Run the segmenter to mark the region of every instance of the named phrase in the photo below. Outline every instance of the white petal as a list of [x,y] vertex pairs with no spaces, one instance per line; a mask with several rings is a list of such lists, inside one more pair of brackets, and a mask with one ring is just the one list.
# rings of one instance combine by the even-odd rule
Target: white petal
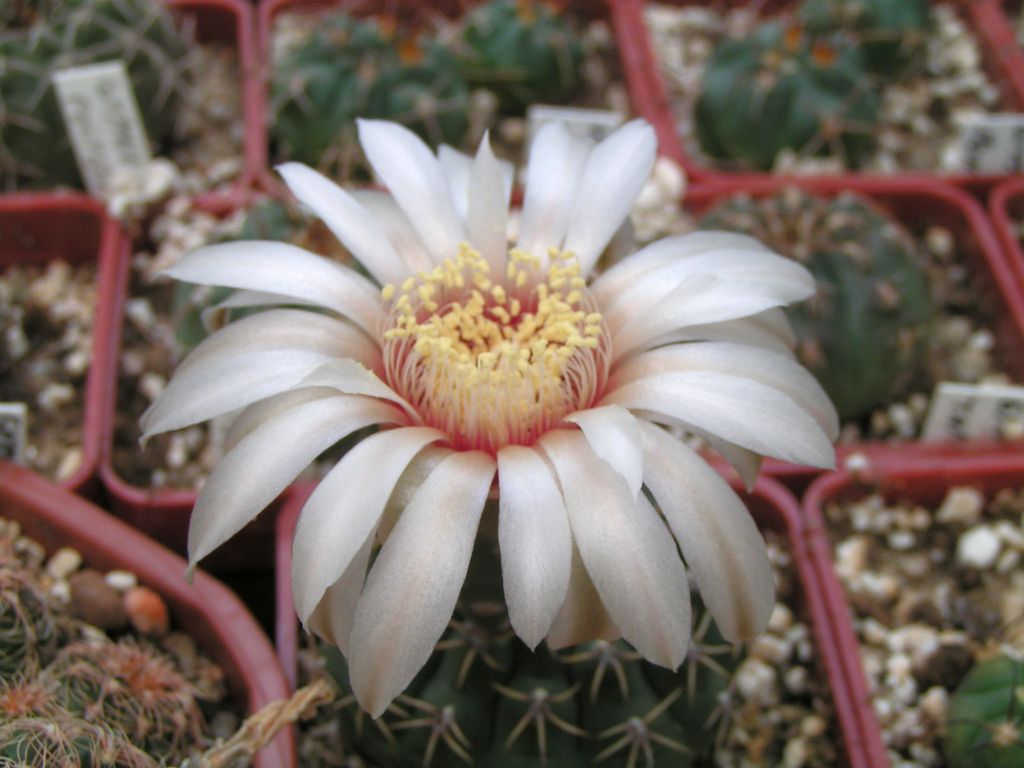
[[593,454],[582,435],[569,430],[554,430],[545,435],[539,442],[554,466],[563,491],[573,536],[581,557],[606,609],[625,639],[651,662],[674,669],[682,662],[689,641],[690,623],[689,592],[684,568],[671,536],[645,497],[634,498],[620,476],[609,471],[606,463]]
[[350,682],[358,702],[373,717],[378,717],[406,686],[429,658],[449,621],[466,575],[479,521],[495,470],[494,460],[481,452],[455,452],[445,459],[422,485],[402,515],[372,567],[357,607],[349,645]]
[[[328,588],[306,623],[306,629],[315,633],[337,647],[344,655],[348,654],[348,642],[357,603],[362,591],[373,543],[372,533],[353,558],[340,578]],[[297,561],[293,560],[293,568],[297,565]]]
[[627,410],[618,406],[604,406],[576,412],[565,419],[579,425],[593,452],[599,457],[607,461],[611,468],[622,476],[634,497],[640,493],[643,479],[643,461],[641,445],[641,435],[636,418]]
[[593,583],[587,573],[577,547],[573,544],[569,587],[564,601],[556,616],[546,639],[548,647],[553,651],[593,640],[617,640],[621,634],[604,607]]
[[684,426],[691,424],[735,444],[764,455],[821,468],[833,468],[835,459],[831,442],[811,416],[790,398],[772,387],[744,378],[704,371],[663,373],[632,382],[607,394],[601,404],[617,404],[644,413],[652,413]]
[[233,449],[242,439],[264,423],[297,406],[310,401],[322,399],[325,395],[324,389],[316,387],[304,387],[286,391],[263,399],[243,409],[231,423],[223,439],[221,450],[225,453]]
[[335,311],[349,318],[372,335],[377,333],[383,321],[379,289],[369,280],[350,269],[287,243],[256,241],[240,241],[205,246],[187,254],[162,273],[185,282],[271,292],[304,300]]
[[569,584],[572,553],[572,542],[568,519],[561,493],[545,459],[533,449],[521,446],[507,446],[497,453],[500,510],[498,531],[503,582],[510,623],[517,634],[531,650],[547,635],[555,616],[565,599]]
[[402,407],[413,422],[421,419],[415,409],[375,374],[357,361],[349,359],[341,359],[331,361],[316,369],[301,382],[301,386],[329,387],[344,393],[370,396],[388,400]]
[[[245,318],[228,326],[207,339],[184,361],[160,396],[141,418],[145,439],[152,435],[188,426],[243,407],[262,399],[296,387],[307,376],[324,364],[353,352],[355,337],[362,337],[366,346],[371,346],[364,336],[345,324],[327,317],[298,310],[275,310]],[[368,363],[380,354],[371,348],[357,351]]]
[[724,458],[733,467],[749,492],[753,489],[763,462],[763,456],[753,451],[736,445],[720,438],[705,431],[689,427],[692,432],[706,441],[711,449]]
[[633,350],[633,354],[660,346],[685,341],[722,341],[760,347],[792,356],[796,341],[791,327],[782,309],[775,308],[749,317],[709,324],[688,326],[651,339],[642,347]]
[[653,128],[643,120],[634,120],[617,130],[597,145],[590,153],[583,170],[564,242],[564,249],[575,253],[579,257],[582,274],[586,275],[593,267],[601,253],[629,214],[640,192],[650,175],[656,157],[657,141]]
[[347,192],[328,178],[301,163],[287,163],[277,167],[277,171],[284,179],[290,190],[301,203],[313,211],[352,254],[380,283],[400,283],[407,275],[407,267],[391,244],[385,232],[365,208]]
[[352,195],[359,202],[373,215],[386,234],[390,242],[405,264],[409,275],[422,271],[430,271],[433,265],[431,258],[409,221],[390,194],[379,190],[353,190]]
[[370,163],[406,216],[435,263],[455,255],[460,242],[465,239],[463,228],[454,210],[451,193],[440,163],[427,146],[414,133],[400,125],[384,121],[359,119],[357,123],[361,145]]
[[322,398],[302,403],[269,419],[247,435],[223,458],[202,487],[192,514],[188,539],[190,568],[242,528],[281,492],[318,455],[351,432],[375,424],[404,422],[403,414],[394,407],[373,399],[340,395],[326,388]]
[[608,389],[614,389],[627,383],[662,373],[674,371],[708,371],[746,378],[765,384],[784,393],[811,415],[829,439],[833,441],[838,437],[839,421],[836,411],[824,390],[814,376],[789,355],[742,345],[717,342],[696,342],[662,347],[634,356],[617,367],[608,382]]
[[281,294],[263,291],[237,290],[232,292],[224,299],[211,306],[207,307],[200,312],[200,319],[207,332],[211,333],[224,327],[229,320],[229,310],[237,308],[300,306],[316,306],[311,302],[293,298]]
[[452,453],[451,449],[446,447],[431,445],[422,450],[410,463],[399,479],[388,500],[378,527],[376,539],[379,544],[386,541],[401,515],[421,486],[432,473],[436,467]]
[[552,122],[542,126],[531,146],[526,174],[525,193],[517,247],[543,260],[547,260],[549,247],[560,248],[564,240],[586,159],[594,145],[591,141],[572,135],[562,123]]
[[637,306],[653,306],[687,278],[702,274],[711,274],[723,279],[739,281],[744,285],[757,285],[760,292],[777,297],[786,304],[806,298],[816,291],[814,278],[806,268],[794,261],[763,250],[721,250],[677,259],[638,277],[608,302],[601,305],[603,314],[609,323],[620,324],[633,313]]
[[622,260],[594,279],[590,287],[595,298],[602,306],[610,302],[637,279],[651,270],[669,263],[688,257],[724,249],[751,250],[769,250],[759,241],[749,236],[730,232],[704,230],[664,238],[648,245],[635,253],[628,259]]
[[299,517],[293,542],[293,587],[296,611],[303,622],[307,620],[330,585],[339,579],[363,543],[372,536],[395,485],[413,457],[429,443],[444,439],[444,434],[422,426],[384,431],[366,438],[353,447],[321,481],[308,500]]
[[765,629],[774,604],[773,576],[763,539],[746,508],[724,480],[692,450],[657,427],[644,423],[645,482],[654,496],[679,544],[704,601],[725,638],[731,642],[749,640]]
[[469,194],[466,224],[469,239],[474,248],[478,250],[490,266],[491,276],[503,276],[507,257],[507,232],[508,206],[504,190],[504,176],[491,148],[486,134],[481,143],[471,171],[469,183]]
[[469,180],[473,165],[473,157],[446,144],[441,144],[438,149],[437,155],[451,191],[454,208],[458,217],[465,220],[468,212],[469,190]]

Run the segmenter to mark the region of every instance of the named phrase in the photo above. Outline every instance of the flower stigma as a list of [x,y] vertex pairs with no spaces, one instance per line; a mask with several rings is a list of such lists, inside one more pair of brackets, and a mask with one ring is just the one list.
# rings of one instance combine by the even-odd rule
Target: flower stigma
[[589,407],[601,393],[608,376],[610,335],[581,274],[577,258],[570,252],[551,249],[546,269],[539,258],[518,249],[510,250],[506,272],[495,279],[485,258],[467,243],[462,243],[455,257],[396,286],[385,285],[381,297],[391,305],[384,337],[384,366],[388,383],[415,408],[425,423],[446,433],[457,450],[480,450],[493,454],[508,444],[529,445],[572,412]]

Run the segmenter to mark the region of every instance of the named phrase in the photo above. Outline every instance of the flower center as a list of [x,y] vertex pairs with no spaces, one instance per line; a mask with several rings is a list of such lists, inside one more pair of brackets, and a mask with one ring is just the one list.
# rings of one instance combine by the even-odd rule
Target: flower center
[[513,248],[505,275],[493,277],[486,259],[464,242],[455,256],[429,272],[408,279],[399,287],[385,285],[381,297],[392,305],[384,338],[384,364],[388,384],[414,406],[425,423],[447,433],[456,449],[479,449],[493,454],[507,444],[530,444],[572,412],[592,405],[607,379],[610,336],[581,275],[578,262],[573,254],[552,249],[549,267],[543,269],[538,258]]

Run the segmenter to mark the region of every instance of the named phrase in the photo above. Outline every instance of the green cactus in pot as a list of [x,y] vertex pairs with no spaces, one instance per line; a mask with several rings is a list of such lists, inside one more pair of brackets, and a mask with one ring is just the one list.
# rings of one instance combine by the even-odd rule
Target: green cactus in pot
[[964,768],[983,765],[989,768],[1013,768],[1024,764],[1024,661],[1004,654],[977,664],[961,683],[951,697],[945,742],[945,752],[951,768]]
[[809,36],[801,26],[774,21],[762,24],[747,38],[723,40],[715,49],[708,64],[696,110],[696,134],[702,148],[711,157],[754,170],[771,170],[779,154],[787,149],[805,156],[839,156],[849,168],[859,167],[874,147],[874,132],[878,122],[878,97],[865,79],[866,72],[861,49],[842,36]]
[[474,86],[487,88],[497,93],[502,110],[507,113],[521,114],[531,103],[561,103],[576,91],[582,82],[583,42],[565,15],[543,3],[532,0],[489,0],[470,11],[462,20],[457,43],[460,66],[465,78]]
[[[61,4],[23,4],[18,19],[22,26],[15,24],[0,33],[0,179],[4,187],[80,185],[78,169],[53,87],[54,74],[60,69],[119,59],[123,60],[150,140],[161,145],[174,137],[180,107],[188,100],[192,79],[192,41],[173,20],[163,4],[152,0],[74,0]],[[29,13],[23,9],[27,5],[39,12]]]
[[356,153],[355,124],[356,117],[388,119],[404,124],[434,146],[443,143],[459,144],[467,128],[468,88],[457,70],[454,55],[426,35],[397,38],[390,25],[376,19],[359,20],[340,12],[325,16],[306,42],[288,51],[273,67],[270,125],[280,156],[319,167],[350,169]]
[[748,195],[735,196],[705,215],[702,226],[752,234],[777,251],[802,263],[814,274],[820,290],[815,298],[786,312],[796,333],[798,357],[821,382],[842,419],[856,419],[903,393],[920,378],[933,311],[928,278],[913,240],[906,231],[869,200],[849,192],[828,200],[792,188],[760,200]]

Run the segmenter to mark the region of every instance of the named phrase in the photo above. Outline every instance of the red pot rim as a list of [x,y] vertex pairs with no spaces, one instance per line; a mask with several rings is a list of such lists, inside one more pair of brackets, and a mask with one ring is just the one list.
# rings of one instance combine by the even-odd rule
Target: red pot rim
[[[989,211],[996,233],[1002,244],[1006,257],[1015,271],[1018,285],[1024,285],[1024,248],[1019,237],[1015,233],[1010,207],[1017,203],[1024,194],[1024,175],[1010,180],[999,186],[993,191],[989,201]],[[1024,63],[1021,64],[1022,72],[1024,72]]]
[[[829,606],[842,598],[842,589],[834,575],[821,579],[811,551],[812,546],[822,547],[823,531],[807,529],[797,499],[778,482],[763,476],[748,495],[734,479],[729,482],[748,506],[759,526],[776,529],[786,536],[793,559],[793,565],[822,668],[828,676],[830,690],[849,768],[873,768],[877,763],[871,762],[871,743],[862,732],[860,708],[865,707],[864,700],[853,697],[848,687],[850,660],[843,657],[851,651],[850,643],[837,642]],[[315,486],[307,484],[294,487],[286,499],[277,520],[276,568],[276,648],[287,678],[292,687],[296,685],[300,628],[295,612],[290,578],[293,534],[302,508]]]
[[[638,112],[655,126],[662,152],[680,163],[689,177],[697,182],[731,179],[746,184],[765,178],[794,180],[805,178],[753,172],[729,172],[709,167],[687,153],[678,133],[667,88],[658,65],[650,35],[643,15],[645,0],[607,0],[616,8],[617,37],[630,40],[631,56],[622,60],[630,67],[627,75]],[[1003,105],[1018,108],[1024,105],[1024,56],[1014,38],[1013,31],[998,0],[952,0],[978,39],[986,70],[1002,91]],[[983,192],[1004,180],[1011,174],[965,173],[938,174],[915,171],[886,174],[858,171],[839,174],[816,175],[812,178],[831,179],[845,183],[852,179],[869,181],[903,179],[919,182],[940,182]],[[699,0],[663,0],[672,5],[700,5]],[[728,0],[726,7],[741,4],[736,0]]]
[[[1007,345],[1022,357],[1015,361],[1018,375],[1024,374],[1024,280],[1016,276],[981,205],[964,191],[947,184],[904,177],[870,178],[800,177],[794,179],[762,176],[755,179],[722,179],[690,186],[683,201],[684,206],[702,208],[731,194],[748,193],[755,196],[771,194],[787,187],[796,187],[812,193],[833,196],[845,192],[861,193],[888,208],[892,202],[910,206],[915,200],[926,206],[943,205],[960,215],[959,240],[966,233],[973,241],[979,265],[989,274],[992,287],[1005,304],[1006,316],[1001,320],[1003,333],[1017,334],[1014,342]],[[915,441],[894,444],[877,441],[863,441],[837,447],[837,465],[841,466],[850,455],[860,453],[870,457],[894,454],[924,457],[982,450],[989,446],[982,443],[925,442]],[[800,490],[821,471],[772,459],[766,459],[763,466],[765,473],[781,480]]]
[[876,490],[917,500],[925,492],[932,494],[943,493],[954,485],[984,485],[987,491],[1001,485],[1024,482],[1024,454],[1004,448],[981,454],[911,457],[894,454],[874,457],[865,472],[855,475],[845,470],[822,475],[811,484],[803,498],[802,509],[806,523],[810,555],[820,581],[830,594],[826,607],[830,615],[833,639],[842,646],[840,654],[845,663],[846,685],[857,707],[864,744],[871,768],[887,768],[890,764],[880,726],[871,704],[871,696],[860,659],[859,644],[851,622],[853,613],[835,570],[823,507],[831,500],[850,495],[861,496]]
[[[117,367],[113,344],[118,332],[118,325],[121,312],[121,295],[118,289],[118,276],[127,259],[128,243],[117,223],[109,217],[100,202],[83,194],[71,192],[0,194],[0,212],[14,214],[22,213],[31,215],[46,214],[59,215],[65,211],[85,213],[96,220],[99,231],[94,255],[89,259],[79,259],[83,263],[94,262],[97,269],[96,281],[97,291],[92,334],[90,367],[86,375],[83,397],[82,463],[73,475],[59,484],[64,488],[87,496],[93,492],[92,483],[102,456],[102,442],[110,372]],[[60,257],[61,253],[54,253],[47,261]]]
[[[47,482],[36,473],[0,461],[0,515],[17,519],[26,534],[39,540],[49,552],[62,545],[73,545],[91,566],[101,569],[126,569],[136,574],[141,583],[154,587],[167,602],[176,623],[196,639],[223,668],[236,700],[245,702],[249,713],[289,695],[287,685],[276,657],[264,633],[240,600],[225,586],[200,570],[191,585],[184,580],[185,561],[95,506]],[[254,759],[257,768],[290,768],[294,767],[294,736],[290,730],[282,733]]]

